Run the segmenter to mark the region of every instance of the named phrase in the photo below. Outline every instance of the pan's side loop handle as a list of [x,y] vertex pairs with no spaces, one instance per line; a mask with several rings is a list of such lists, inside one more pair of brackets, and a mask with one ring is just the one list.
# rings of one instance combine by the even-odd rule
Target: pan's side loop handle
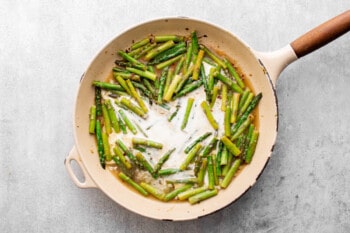
[[[76,148],[77,147],[73,147],[69,154],[64,161],[65,166],[68,173],[74,183],[80,188],[97,188],[97,187],[95,183],[87,172],[83,164],[82,164],[80,156]],[[72,167],[71,162],[74,161],[79,165],[79,166],[83,173],[84,177],[84,181],[80,181],[75,174]]]
[[308,54],[327,44],[337,38],[348,32],[350,29],[350,10],[349,10],[329,20],[301,36],[292,42],[291,45],[297,56],[299,58]]

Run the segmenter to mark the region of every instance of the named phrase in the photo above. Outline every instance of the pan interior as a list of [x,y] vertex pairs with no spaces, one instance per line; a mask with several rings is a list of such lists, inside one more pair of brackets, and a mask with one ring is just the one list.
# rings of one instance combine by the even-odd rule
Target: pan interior
[[[277,130],[277,108],[274,90],[265,70],[260,64],[250,48],[243,42],[231,33],[211,24],[198,20],[183,18],[166,18],[152,21],[139,25],[128,30],[116,37],[103,48],[92,61],[87,69],[81,82],[76,101],[74,120],[75,143],[82,161],[92,179],[103,192],[120,205],[138,214],[156,219],[171,220],[185,220],[194,219],[214,212],[232,203],[254,184],[268,161],[275,141]],[[163,35],[167,34],[188,35],[193,29],[197,31],[198,36],[201,37],[200,42],[226,54],[240,67],[250,81],[251,87],[255,93],[262,92],[263,97],[259,105],[259,128],[260,134],[256,152],[251,164],[245,167],[226,190],[220,190],[219,195],[196,205],[191,205],[186,202],[174,202],[166,203],[142,196],[126,187],[121,181],[117,179],[108,171],[101,168],[99,162],[95,138],[88,133],[89,117],[89,108],[94,102],[94,89],[91,84],[93,80],[103,81],[109,73],[117,57],[116,51],[127,48],[132,42],[137,41],[150,34]]]

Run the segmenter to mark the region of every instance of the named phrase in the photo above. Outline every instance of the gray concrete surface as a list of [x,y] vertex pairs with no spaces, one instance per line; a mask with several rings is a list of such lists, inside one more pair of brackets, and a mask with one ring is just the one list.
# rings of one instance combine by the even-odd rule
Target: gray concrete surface
[[349,0],[315,1],[294,0],[242,1],[153,1],[52,1],[18,1],[2,0],[0,6],[0,177],[0,232],[184,232],[318,232],[343,233],[350,232],[350,143],[350,33],[323,48],[295,62],[283,72],[277,84],[277,94],[279,101],[279,133],[272,157],[264,172],[254,187],[234,204],[214,214],[194,221],[180,222],[162,222],[138,216],[119,206],[97,189],[78,189],[69,178],[63,165],[63,161],[74,144],[72,126],[73,107],[80,77],[95,54],[110,40],[120,32],[143,21],[166,16],[187,16],[207,20],[233,32],[257,50],[266,51],[278,49],[313,27],[350,8]]

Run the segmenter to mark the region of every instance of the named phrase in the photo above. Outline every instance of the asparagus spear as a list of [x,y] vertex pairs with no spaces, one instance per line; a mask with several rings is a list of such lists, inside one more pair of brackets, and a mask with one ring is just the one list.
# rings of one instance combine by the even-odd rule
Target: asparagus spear
[[244,113],[251,102],[254,96],[254,94],[250,92],[247,97],[241,108],[239,110],[238,114],[238,118]]
[[200,87],[203,83],[202,79],[197,81],[193,82],[183,87],[182,90],[175,94],[177,95],[174,95],[178,98],[179,97],[186,95],[191,92]]
[[131,94],[138,103],[142,110],[146,113],[148,112],[148,108],[147,107],[135,89],[133,85],[130,80],[127,80],[126,83],[129,89]]
[[209,101],[211,100],[211,89],[210,91],[208,81],[206,76],[205,71],[203,64],[201,66],[200,72],[201,80],[203,84],[206,95],[206,100]]
[[198,32],[194,31],[191,34],[191,39],[192,51],[192,55],[193,53],[196,57],[199,51],[199,45],[198,40],[197,33]]
[[105,169],[105,156],[103,143],[102,136],[102,130],[101,126],[100,121],[98,118],[96,121],[96,135],[98,150],[99,157],[100,163],[103,169]]
[[161,53],[154,57],[153,61],[148,63],[148,65],[155,65],[159,63],[163,62],[177,56],[182,54],[186,51],[185,42],[181,42],[179,43],[173,47]]
[[128,99],[124,97],[123,96],[120,100],[120,104],[121,104],[139,116],[143,118],[147,118],[147,115],[141,108],[134,104]]
[[139,192],[145,196],[149,195],[148,194],[148,192],[141,186],[134,181],[129,177],[122,172],[120,172],[119,175],[120,178],[127,183],[137,190]]
[[135,156],[132,153],[123,142],[119,139],[118,138],[117,143],[118,145],[124,153],[128,156],[131,161],[135,162],[137,161]]
[[153,141],[146,139],[133,137],[132,139],[132,143],[134,146],[138,145],[142,145],[148,147],[152,147],[158,149],[162,149],[163,147],[163,145],[161,143]]
[[232,102],[232,107],[230,123],[235,123],[237,118],[238,111],[239,101],[241,94],[235,92],[233,95]]
[[130,67],[126,67],[126,71],[127,70],[140,76],[146,78],[151,79],[149,80],[155,81],[156,77],[156,74],[153,72],[146,70],[142,70]]
[[230,101],[228,101],[228,89],[227,85],[223,84],[221,90],[221,111],[225,112],[226,111],[226,107],[227,107]]
[[118,75],[119,76],[115,76],[116,81],[118,82],[129,95],[131,95],[130,89],[128,87],[125,80],[120,76]]
[[158,69],[162,69],[169,66],[178,61],[182,58],[182,55],[181,54],[177,56],[163,62],[156,65],[157,70]]
[[173,79],[174,73],[174,68],[172,67],[170,67],[167,74],[164,86],[164,88],[162,96],[163,98],[164,93],[166,93],[168,89],[172,79]]
[[168,168],[166,169],[162,169],[158,171],[158,175],[161,176],[166,176],[178,173],[180,170],[181,169],[175,168]]
[[182,122],[181,127],[182,130],[185,129],[185,128],[187,124],[190,113],[193,105],[194,99],[195,98],[188,98],[185,114]]
[[168,49],[169,49],[175,45],[174,41],[172,40],[170,40],[166,42],[155,48],[148,52],[145,56],[145,60],[148,61],[162,52]]
[[136,59],[129,55],[123,51],[119,50],[121,51],[118,51],[118,54],[126,60],[130,62],[131,62],[131,64],[141,68],[144,70],[148,69],[146,68],[148,67]]
[[203,146],[200,143],[196,144],[193,148],[193,150],[192,148],[183,162],[180,166],[180,170],[182,171],[186,169],[191,162],[198,153],[202,147]]
[[204,178],[207,170],[208,161],[207,158],[203,158],[197,175],[198,179],[198,186],[203,186],[204,182]]
[[229,106],[227,106],[224,114],[224,128],[225,136],[230,137],[231,135],[231,129],[230,125],[231,115],[231,107]]
[[237,83],[242,89],[246,87],[245,86],[244,83],[234,67],[232,65],[227,59],[224,59],[224,61],[227,66],[227,68],[230,74],[233,76]]
[[241,163],[241,159],[236,159],[233,163],[228,172],[224,178],[221,184],[219,185],[223,188],[227,188],[230,183],[231,182],[234,175],[238,169]]
[[218,130],[218,124],[214,118],[212,114],[209,106],[206,101],[203,101],[201,104],[201,106],[209,122],[213,128],[214,130]]
[[108,136],[105,131],[102,130],[102,140],[104,151],[104,153],[106,161],[110,161],[112,157],[110,151],[110,147],[108,139]]
[[215,83],[214,75],[216,71],[216,68],[212,67],[213,68],[210,68],[208,79],[208,91],[210,94],[210,100],[208,100],[208,102],[211,101],[212,98],[211,97],[212,93]]
[[160,83],[159,87],[158,94],[157,102],[160,104],[162,103],[163,99],[165,83],[168,72],[168,67],[166,68],[164,68],[161,75],[160,79]]
[[256,95],[250,103],[243,115],[240,117],[236,124],[232,127],[231,132],[232,130],[232,134],[234,134],[245,120],[247,119],[249,115],[257,105],[262,97],[262,93],[258,93],[260,94]]
[[243,93],[243,91],[241,87],[237,84],[235,83],[230,79],[219,72],[216,72],[214,75],[214,77],[218,79],[227,85],[233,90],[239,93]]
[[107,109],[106,105],[104,104],[102,104],[102,112],[104,123],[104,127],[108,135],[109,134],[112,132],[111,126],[111,123]]
[[149,162],[147,160],[142,154],[141,152],[137,152],[135,155],[135,156],[137,160],[142,166],[144,168],[154,177],[155,177],[154,169],[153,168]]
[[183,36],[175,35],[157,35],[155,36],[154,37],[154,41],[157,42],[164,42],[172,40],[172,41],[176,42],[180,42],[184,40],[184,37]]
[[259,135],[259,132],[258,131],[254,130],[249,142],[248,150],[246,155],[245,160],[246,163],[250,163],[254,154],[256,147]]
[[221,140],[229,151],[236,156],[238,156],[241,152],[239,148],[229,139],[225,136],[224,135],[221,139]]
[[218,152],[217,150],[215,165],[216,163],[216,173],[217,177],[221,176],[221,165],[222,155],[223,149],[224,147],[222,142],[220,140],[218,147]]
[[205,186],[203,186],[201,187],[189,189],[179,194],[178,195],[179,200],[183,201],[184,200],[188,199],[190,197],[205,191],[207,190],[207,187]]
[[242,123],[240,126],[231,137],[231,141],[233,141],[239,137],[243,132],[244,130],[248,128],[251,122],[253,121],[254,117],[253,115],[249,115],[247,119],[243,122]]
[[219,85],[215,85],[217,86],[214,86],[212,93],[212,98],[210,104],[210,108],[214,108],[213,107],[216,101],[218,95],[221,88],[221,86]]
[[188,44],[187,49],[187,50],[184,63],[183,68],[183,73],[186,73],[188,68],[189,68],[192,58],[192,50],[193,52],[192,39],[191,42]]
[[207,156],[208,164],[208,189],[212,190],[213,188],[214,190],[215,183],[214,170],[213,159],[211,155],[209,156]]
[[120,115],[124,121],[129,130],[134,134],[137,134],[137,132],[136,128],[127,116],[122,109],[119,109],[118,111]]
[[223,61],[210,50],[205,46],[203,45],[201,45],[201,49],[204,50],[207,55],[220,66],[226,69],[227,66],[226,65],[224,61]]
[[201,156],[203,157],[207,157],[211,151],[215,149],[217,145],[218,140],[216,136],[214,136],[210,142],[208,144],[203,150]]
[[171,192],[166,194],[164,198],[165,201],[169,201],[173,199],[179,194],[189,189],[194,185],[192,184],[186,184],[181,187],[176,189]]
[[110,90],[125,91],[123,87],[119,85],[105,82],[97,81],[93,81],[93,85],[97,87],[99,87],[103,89]]
[[149,38],[145,38],[132,44],[130,48],[132,49],[130,50],[134,50],[147,44],[150,43],[150,39]]
[[205,191],[190,197],[188,200],[190,203],[191,204],[195,204],[199,202],[210,198],[211,197],[212,197],[218,194],[218,190],[216,189],[212,189],[214,190],[207,190]]
[[122,132],[124,133],[122,134],[127,134],[127,131],[125,123],[123,121],[121,116],[119,116],[118,118],[117,116],[118,123]]
[[171,100],[176,88],[181,80],[182,80],[182,76],[180,75],[175,75],[175,76],[170,84],[168,89],[166,93],[165,92],[163,98],[164,100],[169,102]]
[[204,56],[204,50],[200,49],[197,56],[196,61],[194,65],[192,77],[193,80],[197,80],[199,76],[200,70],[201,64],[202,66],[202,60]]
[[90,111],[89,126],[89,132],[90,134],[94,134],[95,133],[96,121],[96,107],[97,106],[93,105],[90,107]]
[[184,152],[187,153],[189,153],[192,148],[196,146],[198,144],[203,141],[207,138],[213,134],[210,132],[206,132],[206,133],[202,135],[196,139],[189,145],[185,148]]
[[95,98],[96,112],[96,116],[98,117],[102,116],[102,105],[101,88],[96,86],[95,87]]
[[161,191],[151,185],[144,182],[142,182],[141,181],[140,186],[143,188],[149,193],[156,198],[160,200],[164,200],[165,194]]
[[114,109],[109,99],[107,100],[105,100],[105,102],[108,113],[110,119],[111,125],[115,132],[118,133],[121,131],[120,128],[116,114],[114,111]]
[[177,114],[180,108],[180,105],[176,105],[176,109],[168,118],[169,123]]
[[118,157],[122,163],[127,169],[131,169],[132,167],[131,163],[128,160],[124,155],[122,151],[117,144],[113,149],[114,152]]
[[154,173],[156,173],[156,175],[166,161],[169,159],[170,155],[174,152],[176,148],[174,148],[170,150],[165,153],[159,160],[156,164],[154,168]]

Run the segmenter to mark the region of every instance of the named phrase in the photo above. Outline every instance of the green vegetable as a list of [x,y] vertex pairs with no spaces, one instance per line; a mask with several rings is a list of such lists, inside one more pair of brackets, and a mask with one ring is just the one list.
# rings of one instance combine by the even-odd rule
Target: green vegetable
[[105,100],[105,104],[107,109],[108,114],[111,124],[112,127],[116,133],[119,133],[121,131],[120,128],[116,114],[112,105],[109,99],[107,100]]
[[216,120],[214,118],[212,114],[209,106],[206,101],[203,101],[201,104],[201,106],[209,122],[213,128],[214,130],[218,130],[218,124]]
[[138,138],[134,137],[132,139],[132,143],[135,147],[135,145],[140,145],[148,147],[152,147],[158,149],[162,149],[163,147],[163,145],[161,143],[157,142],[142,138]]
[[144,168],[153,176],[155,176],[153,167],[151,165],[143,155],[141,152],[137,152],[135,155],[135,156],[137,160],[142,166]]
[[165,153],[159,160],[156,164],[154,168],[154,173],[156,173],[156,175],[166,161],[169,159],[170,155],[174,152],[176,148],[174,148],[170,150]]
[[98,118],[96,121],[96,135],[98,150],[99,157],[100,163],[103,169],[105,169],[105,156],[103,143],[102,134],[102,130],[101,126],[100,121]]
[[124,97],[123,96],[120,100],[120,104],[121,104],[139,116],[146,119],[147,115],[141,108],[134,104],[128,99]]
[[184,201],[182,200],[186,200],[190,197],[203,192],[207,190],[207,187],[205,186],[203,186],[201,187],[189,189],[179,194],[178,195],[179,200]]
[[156,198],[160,200],[164,200],[165,194],[161,191],[151,185],[144,182],[142,182],[141,181],[140,186],[143,188],[149,193]]
[[191,184],[186,184],[181,187],[176,189],[171,192],[167,193],[164,198],[164,201],[169,201],[173,199],[179,194],[189,189],[194,185]]
[[245,160],[246,163],[250,163],[254,154],[256,148],[257,140],[258,142],[259,132],[255,130],[254,130],[249,142],[249,145],[248,150],[246,155]]
[[233,90],[236,92],[241,93],[243,93],[243,91],[241,87],[237,84],[235,83],[230,79],[219,72],[216,72],[214,75],[214,77],[218,79],[223,82],[223,83],[227,85]]
[[173,40],[168,40],[168,41],[155,48],[148,52],[145,56],[145,60],[148,61],[162,52],[174,46],[175,44]]
[[229,139],[225,136],[224,135],[221,139],[221,140],[225,146],[228,150],[229,151],[236,156],[238,156],[241,152],[239,148]]
[[202,135],[196,139],[189,145],[185,148],[184,152],[186,153],[190,152],[190,149],[191,151],[193,147],[194,147],[199,143],[203,141],[207,138],[213,134],[210,132],[206,132],[206,133]]
[[188,166],[198,153],[202,147],[202,145],[198,142],[189,152],[185,160],[184,160],[180,166],[180,170],[182,170],[182,171],[186,169],[187,169]]
[[203,192],[202,192],[190,197],[188,200],[191,204],[195,204],[204,200],[209,199],[209,198],[217,195],[218,194],[218,190],[216,189],[212,189],[214,190],[207,190]]
[[134,68],[130,67],[126,67],[126,71],[127,70],[138,75],[142,77],[147,78],[153,81],[155,81],[156,77],[156,74],[147,70],[141,70]]
[[233,163],[231,167],[224,178],[221,184],[219,185],[223,188],[227,188],[230,183],[231,182],[234,175],[238,169],[241,163],[241,159],[236,159]]
[[95,133],[96,121],[96,106],[94,105],[93,104],[90,108],[89,126],[89,132],[90,134],[94,134]]
[[113,149],[114,152],[117,156],[127,169],[131,169],[132,167],[132,166],[128,159],[126,158],[121,150],[117,144]]
[[149,195],[148,194],[148,192],[141,186],[134,181],[129,177],[122,172],[121,173],[120,171],[119,176],[122,180],[126,182],[134,188],[139,192],[145,196]]
[[123,120],[128,128],[133,134],[137,134],[137,131],[135,126],[134,125],[127,116],[122,109],[119,109],[118,111]]
[[193,80],[198,80],[200,71],[200,68],[202,64],[202,60],[204,56],[204,50],[200,49],[197,56],[196,61],[194,65],[192,77]]
[[93,81],[93,85],[96,87],[99,87],[103,89],[110,90],[125,91],[123,87],[120,85],[104,82],[98,81],[97,81]]
[[188,120],[192,107],[192,106],[194,102],[194,98],[188,98],[185,114],[181,125],[181,129],[184,130],[187,124]]
[[214,169],[213,160],[212,156],[207,156],[208,164],[208,189],[214,189],[215,184],[215,180]]
[[102,104],[102,112],[104,123],[104,127],[105,129],[107,134],[110,134],[112,132],[111,123],[108,112],[107,108],[105,104]]

